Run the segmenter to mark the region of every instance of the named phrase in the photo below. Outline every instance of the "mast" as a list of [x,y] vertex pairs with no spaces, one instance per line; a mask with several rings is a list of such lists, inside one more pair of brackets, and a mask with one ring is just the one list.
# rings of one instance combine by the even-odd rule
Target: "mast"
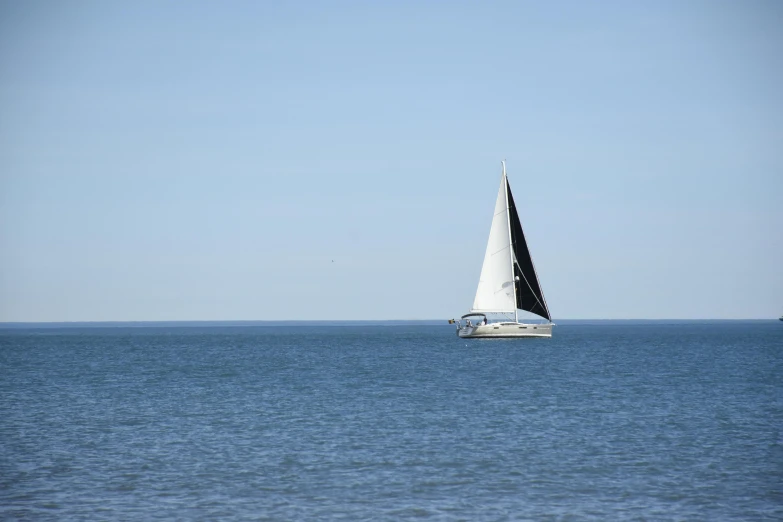
[[513,295],[515,320],[518,324],[518,312],[516,302],[516,281],[514,267],[513,237],[511,231],[511,216],[508,197],[508,184],[505,164],[505,160],[501,161],[502,167],[502,174],[505,192],[506,214],[507,221],[509,261],[511,269],[512,295]]

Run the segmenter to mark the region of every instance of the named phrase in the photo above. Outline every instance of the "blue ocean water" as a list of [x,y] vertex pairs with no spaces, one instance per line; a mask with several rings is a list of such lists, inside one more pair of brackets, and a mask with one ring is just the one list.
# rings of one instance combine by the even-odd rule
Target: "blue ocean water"
[[551,340],[459,340],[450,326],[415,325],[51,328],[0,329],[0,519],[97,520],[177,519],[262,520],[783,520],[783,322],[560,324]]

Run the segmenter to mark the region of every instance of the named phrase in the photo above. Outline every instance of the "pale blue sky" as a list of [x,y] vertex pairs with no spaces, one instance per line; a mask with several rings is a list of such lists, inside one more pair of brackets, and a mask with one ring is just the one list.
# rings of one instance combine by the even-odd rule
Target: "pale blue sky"
[[30,2],[0,1],[0,321],[323,319],[446,319],[468,311],[477,285],[503,157],[553,318],[764,318],[783,314],[783,6],[777,1],[636,2]]

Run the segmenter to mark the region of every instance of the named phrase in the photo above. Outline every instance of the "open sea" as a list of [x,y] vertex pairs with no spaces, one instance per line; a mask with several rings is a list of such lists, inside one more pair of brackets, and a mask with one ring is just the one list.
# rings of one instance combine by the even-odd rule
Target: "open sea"
[[449,325],[219,325],[78,327],[0,326],[0,519],[9,520],[488,520],[783,520],[783,322],[773,321],[597,322],[558,324],[551,340],[460,340]]

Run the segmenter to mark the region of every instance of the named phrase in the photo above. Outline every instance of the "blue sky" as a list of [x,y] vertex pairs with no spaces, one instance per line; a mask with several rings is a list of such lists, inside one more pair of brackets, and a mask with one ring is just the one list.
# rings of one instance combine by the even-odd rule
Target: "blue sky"
[[0,321],[370,319],[445,319],[466,312],[474,298],[503,159],[553,318],[759,318],[783,314],[783,14],[783,5],[773,1],[645,2],[14,2],[0,1]]

